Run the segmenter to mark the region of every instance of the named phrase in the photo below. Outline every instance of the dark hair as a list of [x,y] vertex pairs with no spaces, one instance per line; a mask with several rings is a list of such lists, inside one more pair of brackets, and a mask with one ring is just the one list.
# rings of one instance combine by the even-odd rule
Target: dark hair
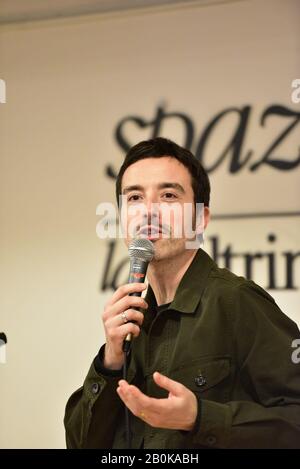
[[127,168],[136,162],[148,158],[157,158],[165,156],[169,156],[175,158],[187,168],[192,178],[192,186],[194,194],[194,199],[195,203],[204,203],[205,206],[209,206],[210,196],[210,184],[208,176],[206,172],[200,163],[189,150],[185,149],[169,139],[159,137],[141,142],[130,148],[119,171],[116,182],[116,197],[119,204],[119,195],[121,195],[122,176]]

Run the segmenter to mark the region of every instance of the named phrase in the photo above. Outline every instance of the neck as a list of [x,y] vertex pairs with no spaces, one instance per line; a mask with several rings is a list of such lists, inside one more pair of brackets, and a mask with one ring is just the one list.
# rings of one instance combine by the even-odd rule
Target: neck
[[156,300],[158,306],[172,301],[175,295],[178,286],[183,276],[187,270],[195,256],[198,250],[185,250],[181,255],[170,259],[165,259],[151,262],[148,269],[147,276],[150,284],[155,296]]

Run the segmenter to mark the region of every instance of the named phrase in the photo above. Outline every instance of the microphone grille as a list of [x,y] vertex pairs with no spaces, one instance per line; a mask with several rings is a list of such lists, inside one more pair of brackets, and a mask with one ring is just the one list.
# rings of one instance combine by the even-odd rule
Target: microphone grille
[[130,244],[129,249],[129,253],[130,259],[136,258],[141,259],[141,260],[150,262],[152,259],[154,255],[154,246],[152,242],[150,240],[141,238],[141,239],[138,238],[133,240]]

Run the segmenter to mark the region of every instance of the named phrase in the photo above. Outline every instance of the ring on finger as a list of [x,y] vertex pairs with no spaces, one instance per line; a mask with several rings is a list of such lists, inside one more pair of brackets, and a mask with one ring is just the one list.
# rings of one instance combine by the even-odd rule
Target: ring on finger
[[127,317],[126,312],[122,312],[121,315],[121,316],[123,320],[124,324],[128,322],[128,318]]

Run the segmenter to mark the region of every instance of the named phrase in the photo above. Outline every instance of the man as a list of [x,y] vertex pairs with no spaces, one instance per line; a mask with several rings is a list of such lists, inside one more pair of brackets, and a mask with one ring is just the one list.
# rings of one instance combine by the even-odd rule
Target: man
[[[189,204],[193,206],[192,219],[196,240],[209,223],[210,184],[204,169],[190,152],[161,137],[134,145],[129,151],[120,170],[116,185],[117,198],[121,194],[126,201],[127,223],[135,226],[137,235],[147,237],[154,242],[155,254],[147,273],[149,285],[145,299],[128,294],[143,291],[146,287],[140,284],[129,284],[118,288],[106,306],[102,316],[106,340],[92,364],[83,386],[71,396],[67,404],[65,419],[67,448],[126,448],[124,405],[129,409],[132,435],[132,448],[279,448],[300,447],[300,367],[291,360],[292,342],[300,336],[297,326],[282,313],[271,296],[253,282],[218,267],[202,249],[186,244],[191,240],[184,230],[181,237],[174,236],[179,224],[186,226],[185,211],[175,212],[167,224],[163,218],[163,207],[184,207]],[[122,368],[124,364],[123,341],[129,332],[134,336],[129,357],[127,380],[122,380]],[[146,215],[135,215],[134,204],[144,204]],[[201,224],[196,215],[196,203],[203,204]],[[133,233],[127,232],[126,243],[130,242]]]

